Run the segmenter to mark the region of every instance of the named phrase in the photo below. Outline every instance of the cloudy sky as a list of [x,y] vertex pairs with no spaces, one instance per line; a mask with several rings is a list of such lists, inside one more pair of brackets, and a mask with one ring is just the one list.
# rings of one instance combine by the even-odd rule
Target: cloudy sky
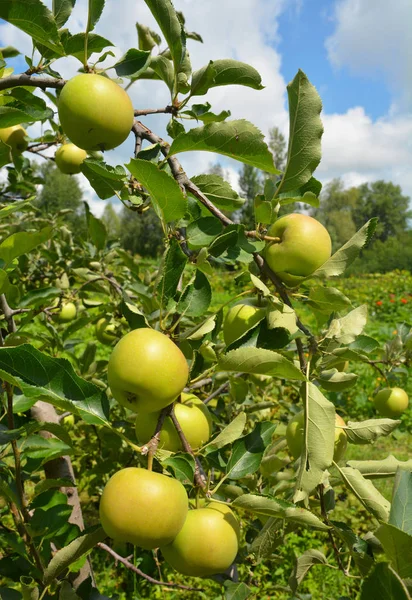
[[[261,73],[265,90],[257,91],[238,86],[215,88],[207,97],[215,112],[230,108],[233,118],[245,118],[256,124],[266,135],[270,126],[277,125],[287,136],[288,126],[286,85],[301,67],[317,88],[323,100],[323,119],[325,130],[322,145],[322,161],[315,175],[324,183],[335,177],[342,177],[348,185],[379,179],[389,180],[400,185],[405,193],[412,197],[412,44],[410,33],[412,18],[412,1],[398,0],[393,3],[383,0],[207,0],[175,0],[175,7],[185,13],[187,28],[202,34],[204,45],[189,40],[189,49],[194,70],[205,65],[209,59],[232,58],[251,64]],[[113,42],[118,56],[137,44],[135,21],[157,28],[143,0],[106,0],[106,6],[96,31]],[[168,91],[162,82],[142,82],[131,87],[130,92],[135,108],[161,107],[168,103]],[[31,54],[30,38],[5,22],[0,27],[0,45],[14,45],[24,53]],[[217,159],[214,155],[207,153],[182,154],[182,161],[189,175],[198,174]],[[87,15],[87,0],[77,0],[76,6],[67,25],[73,33],[83,31]],[[105,155],[107,162],[114,164],[130,160],[134,142],[131,136],[121,147]],[[106,201],[99,200],[81,174],[82,186],[95,214],[101,214]],[[75,58],[58,60],[55,67],[66,78],[75,74],[80,64]],[[149,116],[143,121],[164,138],[167,118],[163,116]],[[221,162],[229,171],[232,183],[236,185],[239,163],[222,158]],[[16,71],[25,71],[24,61],[14,58],[13,63]]]

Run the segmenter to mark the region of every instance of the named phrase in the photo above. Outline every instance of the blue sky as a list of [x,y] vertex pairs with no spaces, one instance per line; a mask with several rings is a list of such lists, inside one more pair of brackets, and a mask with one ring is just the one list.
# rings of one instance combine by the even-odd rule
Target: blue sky
[[[208,59],[233,58],[252,64],[261,73],[265,89],[259,92],[243,87],[214,88],[207,97],[215,111],[230,109],[234,118],[247,118],[266,134],[271,126],[276,125],[287,135],[288,127],[286,84],[293,78],[299,68],[303,69],[322,97],[324,132],[322,143],[322,161],[315,174],[324,184],[338,176],[349,186],[382,178],[398,184],[412,197],[412,40],[410,33],[412,18],[412,0],[396,0],[395,4],[384,0],[222,0],[174,0],[175,7],[184,12],[188,28],[198,32],[204,37],[204,44],[188,41],[193,68],[197,69],[208,63]],[[158,29],[143,0],[106,0],[106,5],[96,31],[115,43],[117,57],[137,43],[135,22],[139,21]],[[140,82],[129,88],[135,108],[165,106],[168,102],[168,92],[159,82]],[[28,37],[8,24],[0,24],[0,40],[3,45],[13,44],[25,53],[31,53]],[[205,153],[182,154],[182,162],[189,175],[200,173],[219,157]],[[73,34],[84,30],[87,12],[87,0],[78,0],[68,25]],[[129,161],[134,143],[131,138],[119,148],[106,154],[106,160],[112,164]],[[74,58],[58,60],[57,68],[65,78],[73,77],[80,65]],[[87,182],[79,176],[94,213],[100,214],[105,204],[97,199]],[[149,116],[144,122],[163,137],[167,120],[164,116]],[[223,158],[222,163],[232,184],[236,186],[240,164]],[[26,68],[19,60],[15,60],[16,72]],[[35,125],[30,131],[33,135],[40,135]]]

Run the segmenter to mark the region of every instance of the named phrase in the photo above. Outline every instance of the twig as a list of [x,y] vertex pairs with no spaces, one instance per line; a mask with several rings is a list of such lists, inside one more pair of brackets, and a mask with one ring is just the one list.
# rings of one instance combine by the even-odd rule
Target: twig
[[65,80],[22,73],[22,74],[11,75],[0,80],[0,91],[11,88],[22,86],[31,86],[38,87],[42,89],[50,88],[59,89],[65,85]]
[[105,551],[113,557],[117,561],[123,564],[127,568],[148,581],[149,582],[155,585],[159,585],[171,588],[175,588],[190,591],[197,591],[202,592],[203,590],[199,588],[195,588],[171,582],[165,582],[157,580],[146,574],[123,557],[118,554],[107,545],[101,542],[97,543],[97,547]]
[[343,564],[340,553],[333,535],[330,522],[327,513],[325,505],[324,496],[324,487],[322,483],[318,487],[318,491],[320,502],[321,513],[323,518],[324,523],[328,526],[328,536],[330,541],[340,570],[347,576],[347,571]]
[[173,105],[169,105],[163,108],[153,109],[146,109],[134,110],[134,116],[142,116],[154,114],[172,114],[176,113],[176,109]]
[[[229,388],[230,383],[229,379],[221,385],[204,400],[204,404],[208,404],[210,401],[224,392]],[[244,374],[242,373],[237,373],[233,376],[236,378],[240,377]]]
[[153,462],[153,458],[157,450],[159,443],[160,439],[160,435],[165,419],[169,416],[171,411],[173,407],[173,404],[171,404],[162,409],[159,415],[155,431],[152,437],[148,443],[142,446],[141,453],[148,456],[148,470],[152,471]]
[[197,464],[196,458],[192,449],[177,419],[174,410],[173,406],[170,415],[170,416],[178,434],[182,444],[184,451],[190,454],[194,457],[195,461],[195,468],[194,477],[195,483],[198,487],[205,488],[206,484],[200,472],[198,462]]
[[7,323],[9,333],[13,333],[17,331],[17,329],[13,317],[15,313],[10,307],[4,294],[0,294],[0,308],[3,313]]

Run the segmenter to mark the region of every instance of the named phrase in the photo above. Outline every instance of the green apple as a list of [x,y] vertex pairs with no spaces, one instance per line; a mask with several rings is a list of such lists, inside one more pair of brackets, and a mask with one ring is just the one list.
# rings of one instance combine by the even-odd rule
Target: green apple
[[381,416],[389,418],[398,418],[408,408],[409,400],[407,393],[402,389],[398,387],[392,388],[384,388],[377,393],[374,399],[374,404],[376,409]]
[[11,147],[13,153],[20,154],[26,150],[28,146],[28,143],[26,139],[27,133],[25,129],[20,125],[15,125],[9,127],[0,129],[0,140]]
[[79,74],[68,81],[62,89],[58,102],[58,111],[61,125],[64,132],[70,140],[80,148],[87,150],[109,150],[115,148],[124,142],[130,133],[134,119],[134,111],[132,103],[127,93],[118,84],[104,76],[93,74]]
[[188,499],[184,486],[177,480],[167,476],[140,468],[128,467],[117,472],[113,475],[104,488],[100,503],[100,520],[103,528],[107,535],[121,542],[128,542],[146,549],[152,549],[170,543],[178,534],[185,522],[188,509]]
[[235,517],[228,507],[224,510],[211,507],[189,510],[184,525],[172,543],[160,548],[166,561],[177,571],[185,575],[202,577],[222,573],[228,569],[235,559],[238,551],[238,526]]
[[[300,457],[304,441],[304,415],[303,411],[292,418],[287,427],[286,432],[286,439],[290,454],[296,459]],[[333,460],[338,463],[343,457],[345,453],[347,445],[347,437],[343,427],[345,427],[345,421],[337,414],[335,414],[335,436]]]
[[87,157],[86,151],[71,143],[67,143],[59,147],[55,154],[55,162],[60,171],[65,174],[76,174],[81,172],[81,165]]
[[63,303],[57,315],[58,320],[62,322],[67,322],[71,321],[76,318],[77,310],[75,304],[72,302],[66,302],[68,303]]
[[[212,430],[212,421],[209,410],[201,400],[192,394],[181,393],[182,402],[175,405],[174,409],[176,417],[182,429],[185,436],[193,450],[197,449],[203,445],[209,440]],[[143,445],[149,442],[155,431],[160,412],[140,413],[136,418],[135,428],[136,434],[139,444]],[[180,439],[176,430],[170,417],[167,417],[164,421],[159,440],[159,447],[172,452],[177,452],[183,450]]]
[[223,333],[225,344],[228,346],[241,337],[261,321],[266,314],[266,301],[255,298],[244,298],[230,308],[226,316],[223,327]]
[[291,287],[298,286],[302,279],[310,275],[325,262],[331,255],[331,239],[328,232],[322,224],[315,219],[307,215],[293,213],[280,218],[268,229],[268,236],[280,238],[280,242],[268,242],[264,251],[264,257],[271,270],[287,285]]
[[96,338],[102,343],[106,345],[111,345],[117,338],[115,331],[116,331],[116,326],[114,323],[110,323],[108,320],[103,317],[97,321],[95,328]]
[[108,365],[108,382],[114,398],[122,405],[138,413],[158,411],[173,402],[181,393],[187,382],[189,372],[186,360],[180,349],[165,335],[151,328],[140,328],[132,331],[125,335],[116,345],[110,357]]

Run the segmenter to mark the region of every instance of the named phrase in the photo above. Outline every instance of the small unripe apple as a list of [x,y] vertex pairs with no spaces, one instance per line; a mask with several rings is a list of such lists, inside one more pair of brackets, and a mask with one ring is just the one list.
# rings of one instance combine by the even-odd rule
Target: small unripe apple
[[172,543],[161,548],[162,553],[166,561],[177,571],[185,575],[202,577],[222,573],[228,569],[235,559],[238,551],[238,528],[235,517],[229,508],[222,510],[211,507],[189,510],[184,525]]
[[114,398],[122,405],[137,413],[152,412],[160,410],[174,401],[183,390],[187,382],[189,372],[186,360],[180,349],[165,335],[153,329],[147,328],[140,328],[127,333],[116,345],[108,362],[108,382]]
[[114,474],[105,486],[100,503],[100,518],[102,526],[107,535],[119,541],[128,542],[146,549],[152,549],[170,543],[178,534],[184,524],[188,509],[188,498],[184,486],[176,479],[141,468],[130,467],[121,470]]
[[81,172],[81,165],[87,157],[86,151],[71,143],[67,143],[59,147],[55,154],[55,162],[60,171],[65,174],[76,174]]
[[384,388],[377,393],[374,399],[374,404],[376,409],[381,416],[389,418],[398,418],[408,408],[409,400],[408,396],[404,390],[398,387],[392,388]]
[[28,146],[28,143],[26,139],[27,133],[25,129],[20,125],[15,125],[9,127],[0,129],[0,140],[11,147],[13,153],[20,154],[26,150]]
[[307,215],[295,213],[280,218],[268,229],[268,236],[281,238],[279,242],[268,242],[264,251],[264,256],[269,267],[285,284],[291,287],[299,285],[302,279],[310,275],[331,257],[331,239],[325,227],[315,219]]
[[[286,430],[286,439],[290,454],[296,459],[301,456],[304,440],[304,415],[303,411],[294,416],[289,423]],[[337,414],[335,414],[335,436],[333,460],[338,463],[343,457],[345,453],[347,445],[347,437],[345,431],[340,427],[345,427],[345,421]]]
[[[202,401],[193,394],[181,393],[182,402],[175,405],[174,409],[175,415],[184,433],[186,438],[193,450],[197,449],[203,445],[209,440],[212,430],[212,420],[208,409]],[[136,434],[139,444],[143,445],[149,442],[155,431],[160,412],[154,412],[150,413],[142,413],[137,415],[135,425]],[[172,452],[177,452],[183,449],[180,439],[171,418],[167,417],[163,424],[159,439],[159,447]]]
[[84,150],[107,150],[115,148],[125,141],[131,130],[134,118],[134,111],[132,103],[127,93],[117,84],[106,77],[95,74],[79,74],[68,81],[62,89],[58,103],[58,112],[63,131],[72,142]]
[[69,302],[62,304],[62,305],[59,312],[57,313],[57,317],[59,321],[63,322],[67,322],[71,321],[76,318],[77,310],[75,304],[71,302]]
[[223,329],[223,333],[225,344],[229,345],[244,335],[248,331],[253,328],[256,324],[260,322],[266,313],[266,301],[255,298],[244,298],[234,305],[228,312],[225,319]]
[[96,338],[102,343],[106,345],[110,345],[114,341],[117,339],[116,332],[115,334],[116,329],[116,325],[114,323],[110,323],[108,320],[103,317],[97,321],[95,329],[96,334]]

